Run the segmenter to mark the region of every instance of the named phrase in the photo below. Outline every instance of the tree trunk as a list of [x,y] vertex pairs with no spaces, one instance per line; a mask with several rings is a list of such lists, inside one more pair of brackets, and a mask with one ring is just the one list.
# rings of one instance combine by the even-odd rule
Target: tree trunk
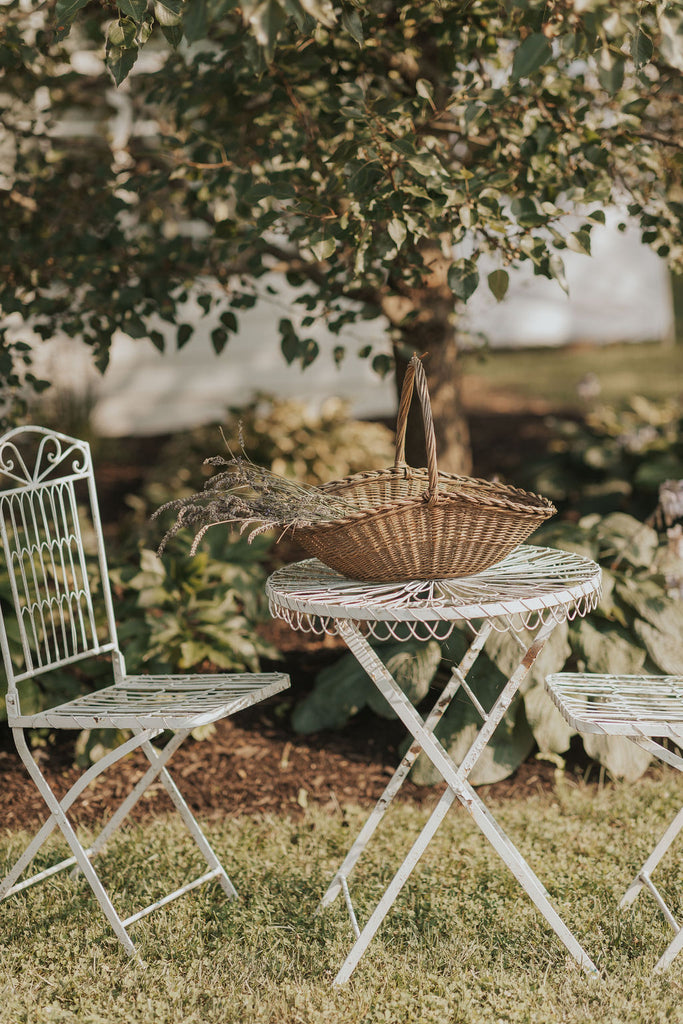
[[[429,388],[436,437],[438,468],[446,472],[469,474],[472,468],[470,436],[462,401],[462,383],[454,320],[454,296],[446,281],[447,263],[438,249],[433,248],[430,261],[431,273],[419,290],[413,290],[409,296],[387,298],[383,306],[394,326],[394,351],[396,362],[397,389],[399,396],[407,363],[413,352],[424,357],[424,366]],[[415,393],[408,422],[406,445],[406,462],[415,467],[426,466],[426,453],[419,401]]]

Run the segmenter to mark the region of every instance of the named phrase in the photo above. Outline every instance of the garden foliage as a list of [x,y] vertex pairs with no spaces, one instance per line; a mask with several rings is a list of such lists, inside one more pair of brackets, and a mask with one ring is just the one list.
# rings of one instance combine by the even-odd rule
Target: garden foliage
[[[476,783],[495,782],[509,775],[535,747],[551,757],[566,754],[574,735],[543,689],[545,675],[565,669],[601,673],[683,673],[683,603],[669,592],[672,571],[683,575],[683,564],[672,566],[671,548],[664,533],[654,528],[662,519],[656,514],[658,488],[667,478],[683,476],[683,450],[680,443],[679,410],[634,398],[625,412],[600,408],[584,422],[570,420],[555,422],[557,432],[548,456],[525,468],[527,483],[554,499],[574,517],[559,517],[536,531],[530,542],[585,554],[602,565],[603,588],[600,603],[591,616],[563,624],[554,631],[470,778]],[[375,688],[363,670],[348,656],[321,673],[316,687],[294,712],[293,726],[303,732],[342,725],[370,701]],[[423,709],[428,708],[467,648],[467,634],[457,628],[441,648],[439,659],[415,664],[411,675],[402,664],[396,681],[414,698],[425,697]],[[504,633],[491,637],[468,678],[476,697],[487,710],[519,659],[519,646]],[[621,738],[582,737],[586,751],[617,777],[638,778],[649,762],[649,757]],[[468,697],[458,694],[435,731],[457,762],[464,756],[481,722]],[[413,770],[413,779],[424,784],[439,781],[430,762],[421,755]],[[418,645],[404,645],[414,658]],[[379,645],[380,656],[394,653]],[[422,671],[419,684],[413,677]]]

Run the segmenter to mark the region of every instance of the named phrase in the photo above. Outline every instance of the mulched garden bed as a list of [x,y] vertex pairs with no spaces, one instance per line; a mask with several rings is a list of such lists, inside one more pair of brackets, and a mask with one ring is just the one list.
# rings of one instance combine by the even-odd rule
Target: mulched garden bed
[[[351,803],[370,807],[381,794],[399,761],[395,729],[387,729],[387,736],[377,736],[377,719],[360,719],[343,731],[299,738],[277,723],[276,705],[265,706],[217,724],[213,737],[200,741],[188,740],[168,765],[190,806],[204,818],[217,815],[284,814],[300,818],[308,805],[319,805],[335,814]],[[7,748],[0,751],[3,798],[2,824],[4,829],[33,828],[47,816],[44,804],[15,752]],[[81,824],[97,822],[123,799],[148,762],[136,752],[97,779],[73,808],[72,819]],[[548,762],[529,760],[509,779],[480,789],[481,794],[503,797],[553,789],[555,767]],[[72,747],[64,743],[40,757],[45,775],[61,796],[81,773],[73,767]],[[419,787],[407,780],[397,798],[431,806],[442,792],[441,787]],[[138,821],[163,806],[171,806],[160,786],[149,789],[133,815]]]

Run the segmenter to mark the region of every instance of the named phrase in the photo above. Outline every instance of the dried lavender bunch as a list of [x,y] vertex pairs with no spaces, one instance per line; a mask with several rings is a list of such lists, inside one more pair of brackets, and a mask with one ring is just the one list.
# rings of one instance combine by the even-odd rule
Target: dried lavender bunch
[[203,491],[163,504],[152,516],[153,520],[169,509],[177,512],[176,521],[163,537],[158,550],[160,555],[171,538],[186,526],[196,531],[190,554],[195,553],[204,534],[213,525],[240,523],[240,533],[251,526],[249,541],[261,532],[274,527],[286,530],[341,518],[358,509],[352,503],[314,487],[282,477],[252,463],[246,458],[217,456],[206,460],[204,464],[227,467],[206,482]]

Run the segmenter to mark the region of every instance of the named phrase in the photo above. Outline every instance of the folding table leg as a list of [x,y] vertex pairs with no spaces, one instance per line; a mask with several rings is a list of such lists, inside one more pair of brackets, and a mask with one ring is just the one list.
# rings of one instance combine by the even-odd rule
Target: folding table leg
[[429,843],[436,833],[452,804],[456,794],[448,788],[442,795],[426,824],[363,928],[334,980],[333,985],[340,985],[347,982],[375,934]]
[[435,737],[426,729],[423,721],[384,665],[355,626],[347,622],[340,624],[340,632],[350,648],[449,786],[387,890],[383,898],[360,935],[335,980],[337,985],[347,980],[378,927],[442,820],[456,796],[472,816],[476,823],[571,954],[585,970],[597,975],[597,969],[550,903],[547,891],[516,848],[508,838],[466,780],[467,776],[518,689],[520,680],[538,655],[554,624],[544,626],[525,655],[520,666],[502,690],[495,707],[497,714],[492,714],[483,726],[478,738],[458,768]]
[[[397,768],[357,837],[319,904],[316,913],[320,912],[334,901],[342,888],[342,880],[348,877],[385,814],[391,802],[402,786],[422,748],[418,742],[414,741]],[[486,622],[479,631],[458,666],[454,667],[450,680],[440,695],[425,722],[425,729],[433,731],[452,701],[477,658],[493,628],[490,622]]]

